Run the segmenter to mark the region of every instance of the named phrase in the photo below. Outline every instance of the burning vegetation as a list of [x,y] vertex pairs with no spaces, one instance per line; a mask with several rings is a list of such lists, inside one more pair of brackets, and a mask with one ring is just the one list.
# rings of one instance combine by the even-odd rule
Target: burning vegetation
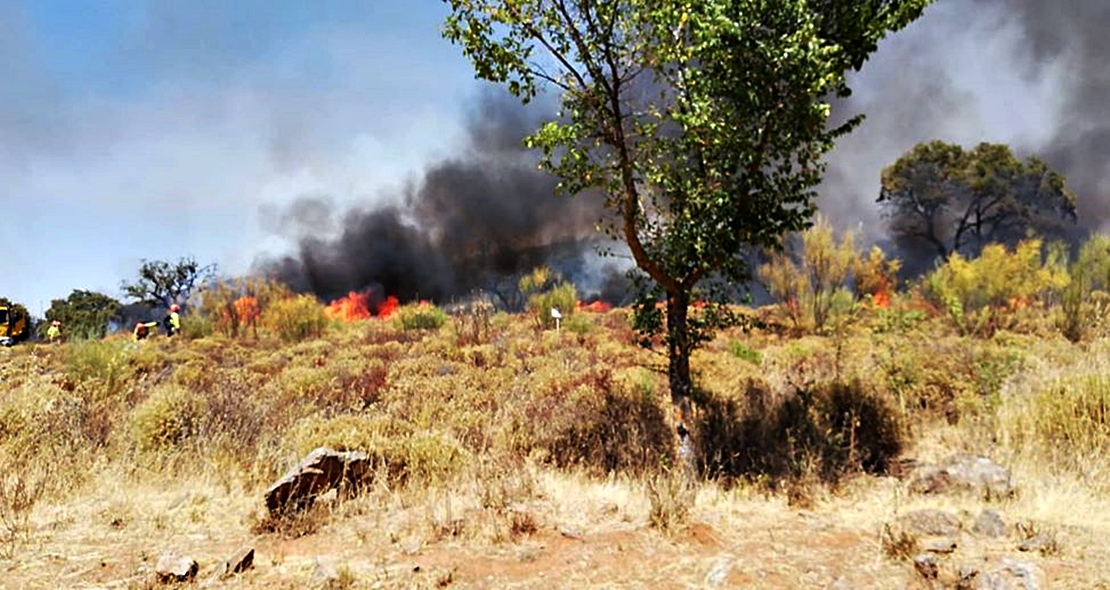
[[370,289],[362,292],[351,291],[344,297],[332,301],[325,309],[325,313],[329,318],[352,322],[372,318],[388,318],[399,307],[399,300],[392,295],[381,298],[374,290]]

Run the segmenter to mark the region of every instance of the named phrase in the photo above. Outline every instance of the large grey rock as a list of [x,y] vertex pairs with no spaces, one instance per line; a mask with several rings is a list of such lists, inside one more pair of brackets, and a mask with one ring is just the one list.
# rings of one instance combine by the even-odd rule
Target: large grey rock
[[273,516],[291,511],[302,510],[310,506],[318,496],[342,486],[353,491],[361,486],[369,472],[369,459],[365,453],[357,452],[340,452],[324,447],[314,450],[265,491],[265,501],[267,508]]
[[916,470],[910,479],[909,488],[912,492],[923,494],[939,494],[964,491],[971,491],[988,499],[1012,497],[1015,491],[1011,475],[1002,467],[987,457],[961,454],[950,457],[938,465],[923,465]]
[[172,551],[163,554],[160,558],[155,569],[155,573],[160,583],[187,582],[195,578],[199,570],[199,566],[197,562],[191,558],[184,556]]
[[1042,575],[1039,569],[1029,562],[1017,560],[1005,556],[1000,562],[976,564],[965,564],[959,568],[954,587],[958,590],[1040,590],[1042,586]]

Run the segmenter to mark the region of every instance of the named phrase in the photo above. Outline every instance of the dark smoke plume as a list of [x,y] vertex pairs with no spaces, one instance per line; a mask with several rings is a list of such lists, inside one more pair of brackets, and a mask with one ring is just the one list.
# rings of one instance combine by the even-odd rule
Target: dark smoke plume
[[[537,169],[538,155],[522,146],[522,139],[537,128],[536,108],[525,108],[508,98],[485,96],[470,115],[465,143],[456,156],[428,166],[422,177],[389,204],[369,209],[337,212],[325,197],[305,196],[289,207],[277,224],[281,234],[298,236],[297,254],[258,262],[259,269],[303,292],[310,292],[328,301],[365,288],[409,302],[418,298],[444,302],[468,296],[475,289],[495,290],[498,286],[544,263],[582,287],[594,283],[601,289],[613,270],[599,268],[595,249],[598,233],[595,229],[604,205],[599,195],[555,196],[555,178]],[[337,225],[338,235],[328,232]]]

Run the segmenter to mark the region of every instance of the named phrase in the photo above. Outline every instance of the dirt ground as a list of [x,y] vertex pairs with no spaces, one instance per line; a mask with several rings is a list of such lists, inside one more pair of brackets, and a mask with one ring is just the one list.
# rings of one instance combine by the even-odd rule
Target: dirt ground
[[[1036,587],[1014,577],[1010,588],[1110,588],[1110,529],[1102,501],[1065,482],[987,506],[979,498],[908,497],[901,482],[891,478],[862,478],[835,495],[817,496],[808,510],[789,506],[784,498],[743,489],[724,491],[708,485],[699,491],[685,526],[667,534],[649,525],[650,499],[635,480],[596,481],[542,471],[535,475],[535,492],[526,500],[495,513],[482,508],[474,489],[440,490],[419,494],[378,491],[319,510],[315,531],[299,537],[252,531],[262,501],[257,492],[246,493],[209,481],[167,481],[160,484],[128,484],[107,473],[92,490],[62,504],[36,508],[29,536],[0,561],[0,588],[148,588],[156,585],[153,571],[160,556],[171,550],[196,560],[200,570],[192,585],[219,588],[798,588],[947,588],[960,567],[991,571],[1022,567]],[[962,531],[950,538],[958,546],[952,554],[936,554],[941,580],[927,581],[908,559],[888,556],[880,539],[883,526],[909,511],[938,507],[960,518]],[[998,511],[1008,526],[1003,538],[984,538],[971,533],[971,524],[984,507]],[[1017,523],[1034,522],[1054,540],[1051,551],[1019,551],[1023,537]],[[224,561],[243,548],[254,548],[254,566],[244,573],[219,579]]]

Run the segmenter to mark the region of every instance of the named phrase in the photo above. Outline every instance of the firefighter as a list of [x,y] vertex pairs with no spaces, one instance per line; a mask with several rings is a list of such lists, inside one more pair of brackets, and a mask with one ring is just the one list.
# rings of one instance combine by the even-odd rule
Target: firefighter
[[51,325],[48,329],[46,335],[49,342],[56,342],[60,341],[62,336],[61,331],[61,324],[60,320],[54,320]]
[[176,303],[170,306],[170,312],[164,320],[164,324],[167,332],[167,336],[173,336],[180,331],[181,324],[180,323],[180,306]]
[[151,333],[151,331],[157,328],[159,322],[137,322],[134,332],[134,337],[136,341],[146,339]]

